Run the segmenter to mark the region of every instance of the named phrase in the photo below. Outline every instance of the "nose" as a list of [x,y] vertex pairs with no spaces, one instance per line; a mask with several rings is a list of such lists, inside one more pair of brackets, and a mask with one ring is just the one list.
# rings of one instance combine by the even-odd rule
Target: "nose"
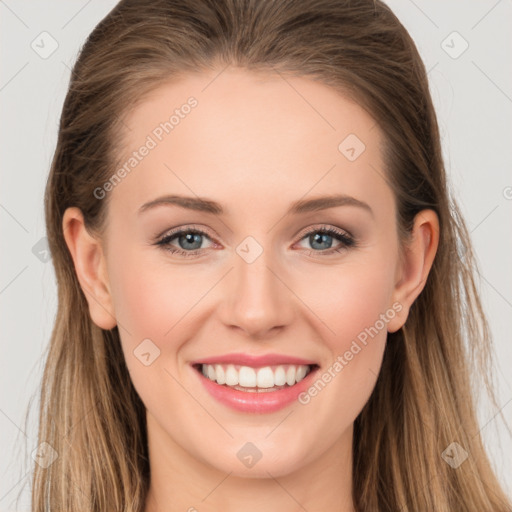
[[286,273],[278,263],[270,258],[270,250],[264,250],[256,260],[249,263],[237,254],[234,258],[234,267],[225,280],[222,303],[217,311],[225,325],[232,329],[237,329],[244,332],[247,337],[262,339],[274,334],[292,322],[294,295],[286,281]]

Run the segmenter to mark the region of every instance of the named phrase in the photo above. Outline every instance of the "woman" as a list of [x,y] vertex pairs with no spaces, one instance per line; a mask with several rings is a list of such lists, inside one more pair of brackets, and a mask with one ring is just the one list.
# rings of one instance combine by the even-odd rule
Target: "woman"
[[59,307],[43,381],[39,440],[56,452],[50,463],[35,468],[33,510],[168,511],[180,510],[505,511],[511,507],[492,470],[481,441],[470,389],[470,355],[483,365],[490,352],[488,329],[474,284],[472,251],[465,225],[447,189],[437,123],[423,63],[409,34],[385,4],[375,1],[326,1],[159,0],[150,2],[121,1],[92,32],[78,58],[63,109],[58,142],[46,190],[47,231],[58,283]]

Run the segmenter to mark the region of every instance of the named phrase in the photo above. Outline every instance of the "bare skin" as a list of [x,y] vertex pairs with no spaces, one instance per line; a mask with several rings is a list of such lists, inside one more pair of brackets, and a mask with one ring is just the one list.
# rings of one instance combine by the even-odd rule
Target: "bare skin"
[[[380,149],[383,134],[368,113],[332,89],[310,79],[257,73],[231,68],[220,73],[190,75],[182,81],[162,86],[127,115],[126,158],[144,143],[158,125],[192,96],[199,102],[109,194],[108,224],[101,238],[87,233],[80,210],[71,207],[64,214],[63,228],[81,286],[87,296],[92,321],[105,330],[118,325],[124,354],[135,387],[146,407],[151,471],[151,485],[145,512],[192,511],[354,511],[351,489],[353,422],[369,398],[380,369],[387,333],[396,331],[405,323],[410,307],[423,288],[438,245],[438,218],[431,209],[417,215],[411,240],[400,261],[393,193],[385,181]],[[325,373],[341,355],[346,363],[316,396],[273,413],[252,414],[235,411],[216,401],[204,389],[190,361],[234,352],[253,354],[279,353],[316,361]],[[141,205],[167,194],[206,198],[219,203],[225,211],[222,215],[165,204],[140,212]],[[293,202],[342,193],[367,204],[369,208],[347,204],[309,212],[285,214]],[[174,254],[155,244],[174,228],[204,230],[192,250],[183,235],[168,242],[167,247],[195,255]],[[161,351],[149,367],[142,364],[133,352],[147,338]],[[248,441],[257,447],[262,457],[253,467],[245,466],[236,454]],[[350,359],[344,357],[360,334],[373,325],[379,331]],[[250,264],[236,251],[249,235],[254,240],[249,251],[263,250]],[[356,242],[349,246],[335,236],[311,237],[322,227],[338,229]],[[366,149],[345,152],[337,147],[350,134],[355,134]]]

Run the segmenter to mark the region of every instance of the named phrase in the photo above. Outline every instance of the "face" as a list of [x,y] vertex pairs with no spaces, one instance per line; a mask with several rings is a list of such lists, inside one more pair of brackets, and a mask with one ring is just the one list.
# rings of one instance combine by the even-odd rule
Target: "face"
[[[236,475],[255,477],[285,475],[317,460],[337,446],[349,446],[353,422],[369,398],[379,373],[387,332],[398,329],[396,290],[399,250],[393,193],[383,178],[385,172],[381,158],[382,135],[374,120],[360,107],[325,85],[305,78],[288,78],[236,69],[218,73],[191,75],[177,83],[162,86],[126,117],[125,172],[102,189],[110,193],[104,248],[109,291],[127,365],[134,385],[146,407],[149,435],[162,445],[187,454],[196,462]],[[312,363],[304,380],[276,391],[256,392],[236,390],[206,379],[193,364],[226,355],[220,374],[231,363],[247,367],[248,382],[264,365],[287,376],[293,357]],[[207,209],[187,208],[200,198],[210,202]],[[192,199],[179,205],[163,196],[184,196]],[[340,195],[339,202],[323,203],[310,201]],[[273,354],[280,359],[257,361],[249,358]],[[244,459],[262,456],[253,466]],[[249,359],[236,359],[235,353]]]

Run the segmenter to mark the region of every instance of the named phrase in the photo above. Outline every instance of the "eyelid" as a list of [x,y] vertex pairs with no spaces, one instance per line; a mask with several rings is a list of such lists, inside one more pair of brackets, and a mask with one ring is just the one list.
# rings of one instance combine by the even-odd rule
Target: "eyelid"
[[157,242],[162,239],[183,231],[196,231],[208,235],[212,239],[216,239],[217,235],[207,228],[196,224],[186,224],[184,225],[178,226],[174,228],[165,230],[165,231],[155,237],[155,239]]
[[313,232],[325,230],[333,230],[340,233],[345,235],[349,238],[355,238],[351,232],[346,229],[335,226],[331,224],[325,224],[319,223],[321,224],[314,224],[305,228],[304,228],[297,233],[294,238],[298,238],[298,241],[302,240],[304,236],[305,236]]

